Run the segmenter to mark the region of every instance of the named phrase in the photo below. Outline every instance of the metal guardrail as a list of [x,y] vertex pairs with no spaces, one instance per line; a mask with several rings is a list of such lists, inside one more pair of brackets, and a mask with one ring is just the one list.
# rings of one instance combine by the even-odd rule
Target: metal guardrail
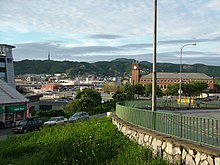
[[[145,128],[159,132],[168,135],[188,140],[195,142],[199,144],[205,144],[214,147],[220,147],[220,131],[219,133],[220,125],[220,120],[211,118],[194,117],[185,115],[169,113],[161,112],[153,112],[149,110],[143,109],[138,109],[142,107],[141,104],[134,101],[133,103],[131,102],[118,103],[116,106],[116,115],[123,120],[140,127]],[[135,105],[138,105],[139,107],[135,109]],[[146,108],[146,101],[145,106]]]

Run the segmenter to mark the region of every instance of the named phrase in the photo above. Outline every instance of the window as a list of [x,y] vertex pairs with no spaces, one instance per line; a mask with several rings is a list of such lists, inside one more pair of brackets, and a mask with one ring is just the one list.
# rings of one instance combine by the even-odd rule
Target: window
[[6,73],[4,72],[0,72],[0,78],[5,78],[6,77]]
[[6,64],[2,62],[0,62],[0,68],[5,68],[6,66]]
[[12,59],[11,58],[7,58],[7,62],[10,63],[12,63]]
[[0,67],[0,74],[1,72],[5,73],[6,72],[6,68],[4,68]]
[[0,58],[0,62],[4,62],[5,64],[5,58]]

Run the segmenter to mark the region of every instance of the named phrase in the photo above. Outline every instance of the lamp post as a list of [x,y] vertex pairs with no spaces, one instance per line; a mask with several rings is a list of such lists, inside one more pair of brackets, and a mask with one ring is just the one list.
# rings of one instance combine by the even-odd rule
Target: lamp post
[[182,60],[183,48],[187,46],[194,46],[197,44],[195,43],[189,43],[191,44],[186,44],[181,47],[180,50],[180,71],[179,86],[179,110],[181,107],[181,100],[182,88],[181,90],[182,86]]
[[154,21],[153,30],[154,28],[153,35],[153,61],[152,76],[152,110],[153,112],[156,111],[156,84],[157,86],[156,81],[157,81],[156,72],[156,62],[157,46],[157,0],[154,0]]

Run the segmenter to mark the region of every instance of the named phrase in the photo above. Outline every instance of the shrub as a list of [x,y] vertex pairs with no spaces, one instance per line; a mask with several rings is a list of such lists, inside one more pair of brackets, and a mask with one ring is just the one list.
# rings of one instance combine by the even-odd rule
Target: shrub
[[63,110],[41,110],[36,113],[39,117],[43,119],[47,119],[51,117],[61,116],[65,116],[65,114]]

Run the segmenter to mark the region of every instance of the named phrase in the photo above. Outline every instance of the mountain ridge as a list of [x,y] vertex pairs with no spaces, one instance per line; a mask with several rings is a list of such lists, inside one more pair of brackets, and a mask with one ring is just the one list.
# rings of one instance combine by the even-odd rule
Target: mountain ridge
[[[100,61],[91,63],[87,62],[66,61],[40,60],[30,60],[14,61],[15,75],[30,74],[45,74],[66,73],[71,76],[86,75],[90,74],[100,76],[125,76],[131,74],[131,65],[137,61],[133,59],[120,58],[110,61]],[[214,66],[202,64],[191,64],[193,65],[186,64],[182,64],[182,72],[204,73],[212,77],[220,77],[220,66]],[[157,63],[157,72],[179,72],[180,64],[166,63]],[[152,72],[152,63],[145,61],[139,61],[141,68],[141,74],[143,75]]]

